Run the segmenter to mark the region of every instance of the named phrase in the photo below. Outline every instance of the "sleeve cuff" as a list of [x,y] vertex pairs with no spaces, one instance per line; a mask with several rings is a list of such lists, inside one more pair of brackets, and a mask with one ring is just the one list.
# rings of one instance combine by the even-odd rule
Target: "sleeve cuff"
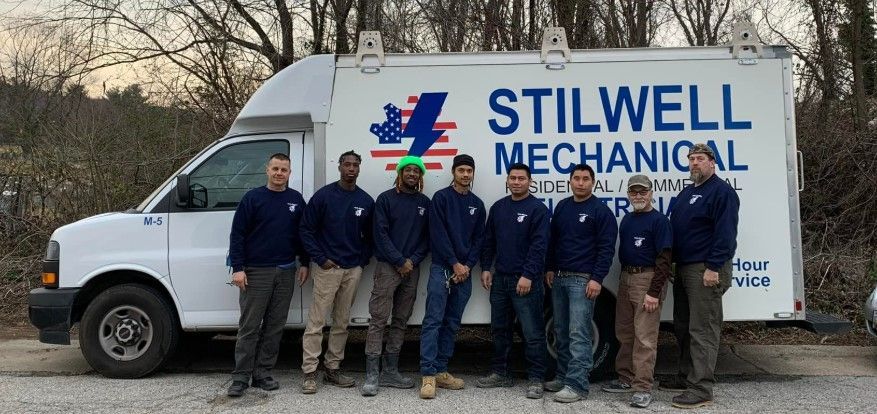
[[244,270],[244,266],[242,265],[234,265],[233,268],[233,272],[239,272]]

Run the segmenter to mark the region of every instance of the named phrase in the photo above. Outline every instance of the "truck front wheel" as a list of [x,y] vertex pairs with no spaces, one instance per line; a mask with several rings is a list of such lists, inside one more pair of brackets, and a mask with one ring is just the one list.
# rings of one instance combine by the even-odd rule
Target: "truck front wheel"
[[178,342],[180,334],[172,305],[156,290],[147,286],[136,284],[126,284],[107,289],[98,295],[86,308],[81,321],[80,344],[83,355],[92,368],[104,376],[112,378],[137,378],[146,376],[162,366],[173,354]]

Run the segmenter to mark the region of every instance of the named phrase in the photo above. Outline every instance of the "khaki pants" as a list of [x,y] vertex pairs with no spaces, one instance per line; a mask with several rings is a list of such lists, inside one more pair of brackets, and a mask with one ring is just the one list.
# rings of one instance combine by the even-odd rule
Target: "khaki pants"
[[714,373],[719,349],[723,317],[722,296],[731,286],[731,262],[727,261],[719,272],[720,285],[706,288],[703,284],[703,273],[706,268],[703,263],[677,265],[673,289],[674,295],[674,328],[680,351],[680,356],[678,377],[688,383],[689,391],[703,398],[712,399],[715,380]]
[[648,291],[654,276],[654,272],[646,272],[633,274],[622,271],[616,304],[616,316],[615,323],[616,335],[620,346],[615,362],[620,381],[631,385],[634,391],[650,392],[652,388],[654,370],[660,321],[661,307],[666,293],[666,284],[659,296],[659,308],[652,312],[648,312],[643,309],[644,298]]
[[302,372],[307,373],[313,372],[317,369],[319,356],[322,350],[323,329],[325,325],[328,312],[332,311],[332,324],[329,335],[328,348],[324,357],[324,366],[329,369],[338,369],[344,357],[344,352],[348,335],[347,327],[349,322],[350,311],[362,272],[362,268],[358,266],[350,269],[333,269],[325,270],[315,264],[310,267],[314,284],[313,299],[309,311],[306,329],[303,335],[303,353]]

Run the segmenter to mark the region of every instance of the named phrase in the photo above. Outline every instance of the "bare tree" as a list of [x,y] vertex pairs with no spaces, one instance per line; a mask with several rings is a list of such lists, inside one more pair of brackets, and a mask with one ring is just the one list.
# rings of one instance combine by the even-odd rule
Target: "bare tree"
[[694,46],[717,45],[723,24],[728,14],[732,1],[728,0],[665,0],[669,8],[680,26],[689,45]]
[[660,25],[666,21],[663,15],[664,8],[652,1],[626,0],[605,0],[596,10],[604,27],[606,46],[619,48],[624,47],[649,47],[652,43],[656,32]]

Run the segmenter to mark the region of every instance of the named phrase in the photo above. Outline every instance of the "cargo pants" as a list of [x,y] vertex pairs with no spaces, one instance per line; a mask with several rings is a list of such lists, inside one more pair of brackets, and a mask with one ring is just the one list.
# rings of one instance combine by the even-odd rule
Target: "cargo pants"
[[[419,266],[415,266],[411,273],[407,276],[400,275],[394,266],[386,262],[378,261],[374,273],[374,285],[369,303],[370,321],[366,342],[365,354],[373,356],[381,355],[383,347],[383,341],[386,336],[386,353],[391,354],[399,354],[404,340],[404,335],[408,320],[411,316],[416,296],[417,287],[420,275]],[[388,327],[388,322],[392,311],[392,319]]]
[[727,261],[719,271],[719,285],[711,287],[703,286],[703,275],[706,268],[704,263],[697,263],[677,265],[673,286],[674,298],[674,328],[680,351],[678,378],[688,384],[689,391],[703,398],[712,399],[715,380],[714,374],[719,348],[723,318],[722,296],[731,287],[731,262]]

